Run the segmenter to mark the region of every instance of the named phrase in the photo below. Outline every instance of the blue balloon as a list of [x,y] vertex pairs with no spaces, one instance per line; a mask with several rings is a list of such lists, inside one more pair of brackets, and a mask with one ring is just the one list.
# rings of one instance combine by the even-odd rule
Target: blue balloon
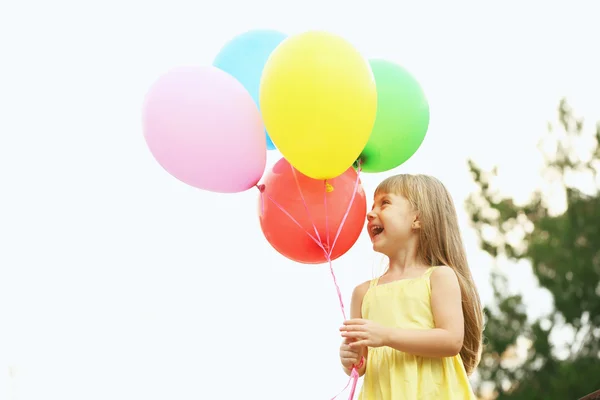
[[[287,35],[277,31],[271,30],[252,30],[237,36],[227,43],[216,56],[213,62],[214,66],[228,73],[234,77],[246,88],[253,98],[256,105],[260,110],[259,99],[259,89],[262,73],[265,65],[270,55],[281,42],[288,37]],[[267,149],[273,150],[276,148],[265,130]]]

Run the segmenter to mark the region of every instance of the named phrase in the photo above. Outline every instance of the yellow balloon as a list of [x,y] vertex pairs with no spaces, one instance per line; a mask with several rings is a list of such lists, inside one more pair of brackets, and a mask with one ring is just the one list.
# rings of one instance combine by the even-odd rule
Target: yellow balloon
[[375,120],[377,104],[377,94],[375,82],[369,63],[351,44],[338,36],[323,31],[312,31],[287,38],[273,51],[263,70],[259,94],[259,102],[265,125],[271,139],[283,156],[298,170],[306,176],[316,179],[328,179],[341,175],[356,161],[369,139]]

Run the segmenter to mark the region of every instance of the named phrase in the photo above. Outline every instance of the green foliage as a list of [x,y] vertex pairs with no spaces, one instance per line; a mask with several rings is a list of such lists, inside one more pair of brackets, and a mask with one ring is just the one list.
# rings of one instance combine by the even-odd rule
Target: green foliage
[[[597,178],[600,167],[600,122],[596,127],[594,136],[587,135],[583,120],[576,118],[564,99],[560,104],[558,115],[561,136],[551,124],[546,139],[551,139],[554,150],[545,156],[546,165],[545,178],[563,188],[566,209],[559,213],[551,212],[541,189],[533,190],[531,199],[526,205],[519,205],[493,188],[493,180],[498,171],[484,172],[473,162],[469,160],[469,166],[479,190],[470,196],[466,204],[473,225],[478,233],[482,249],[495,258],[516,261],[525,260],[530,263],[541,287],[547,289],[553,298],[554,308],[551,314],[533,321],[528,315],[520,295],[508,295],[506,290],[507,276],[499,271],[492,275],[495,304],[485,309],[486,321],[486,344],[479,370],[483,381],[494,382],[498,399],[528,400],[575,399],[600,388],[600,189]],[[571,329],[575,334],[575,339],[562,354],[550,337],[553,331]],[[527,351],[526,359],[516,365],[506,362],[507,355],[516,347],[518,337],[532,344]],[[586,181],[593,185],[590,193],[586,193],[574,183]],[[587,154],[581,154],[580,144],[588,139]]]

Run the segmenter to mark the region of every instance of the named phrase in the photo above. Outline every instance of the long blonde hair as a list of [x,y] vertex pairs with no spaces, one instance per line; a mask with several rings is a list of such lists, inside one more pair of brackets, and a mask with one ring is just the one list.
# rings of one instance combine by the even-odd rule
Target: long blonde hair
[[446,188],[438,179],[425,175],[416,175],[403,174],[390,177],[381,182],[374,193],[384,193],[396,194],[405,197],[418,213],[421,224],[418,246],[418,254],[424,263],[431,266],[444,265],[452,268],[457,275],[461,291],[464,320],[464,339],[460,355],[468,375],[474,371],[480,361],[482,345],[483,321],[483,314],[480,299],[467,260],[459,228],[457,215],[453,200]]

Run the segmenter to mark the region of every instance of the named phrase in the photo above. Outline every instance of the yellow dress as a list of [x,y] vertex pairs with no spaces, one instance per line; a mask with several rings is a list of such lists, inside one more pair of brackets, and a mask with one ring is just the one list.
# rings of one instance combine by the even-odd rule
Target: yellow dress
[[[417,356],[398,351],[390,347],[369,348],[366,370],[359,400],[476,400],[473,393],[460,355],[446,358],[430,358]],[[431,267],[421,277],[400,280],[378,285],[379,277],[371,281],[370,286],[363,299],[362,308],[362,317],[386,326],[408,329],[430,329],[435,328],[430,299],[431,292],[430,275],[436,267]]]

